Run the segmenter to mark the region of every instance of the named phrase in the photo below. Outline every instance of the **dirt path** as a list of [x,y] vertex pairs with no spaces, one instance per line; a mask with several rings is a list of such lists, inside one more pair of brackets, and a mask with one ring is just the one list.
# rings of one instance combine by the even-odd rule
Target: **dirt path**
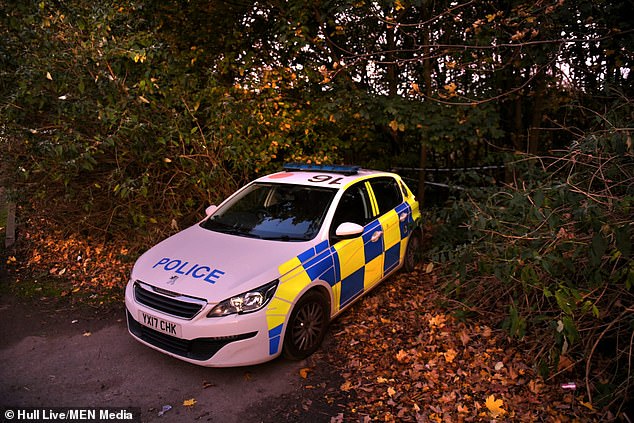
[[[336,406],[326,404],[323,400],[324,391],[328,388],[326,383],[306,389],[299,371],[302,367],[315,365],[309,362],[292,362],[280,359],[263,365],[228,369],[210,369],[192,365],[161,354],[134,341],[128,334],[123,317],[123,309],[96,313],[84,310],[64,309],[35,310],[32,305],[18,303],[5,295],[0,301],[0,332],[3,341],[0,350],[0,406],[140,407],[143,422],[201,421],[218,422],[259,421],[330,421],[330,417],[337,414]],[[191,407],[184,406],[183,402],[194,398],[197,402]],[[162,406],[172,406],[171,410],[159,417]]]

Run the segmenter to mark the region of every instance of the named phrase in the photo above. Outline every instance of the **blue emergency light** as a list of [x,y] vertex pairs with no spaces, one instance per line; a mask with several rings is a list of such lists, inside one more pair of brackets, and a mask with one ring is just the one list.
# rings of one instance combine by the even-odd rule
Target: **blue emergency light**
[[295,163],[287,163],[282,166],[285,171],[317,171],[337,173],[347,175],[356,175],[361,167],[352,165],[319,165],[315,164]]

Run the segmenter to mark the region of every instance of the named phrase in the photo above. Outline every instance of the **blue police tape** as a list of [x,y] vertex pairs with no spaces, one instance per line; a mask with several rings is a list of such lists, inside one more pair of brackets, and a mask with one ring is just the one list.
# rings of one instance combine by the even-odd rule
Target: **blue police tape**
[[204,278],[205,281],[214,284],[225,272],[208,266],[197,264],[193,264],[188,268],[190,262],[176,259],[172,259],[167,257],[164,257],[155,264],[152,268],[156,268],[158,266],[162,266],[164,271],[173,271],[178,274],[188,276],[190,275],[195,278],[198,279]]

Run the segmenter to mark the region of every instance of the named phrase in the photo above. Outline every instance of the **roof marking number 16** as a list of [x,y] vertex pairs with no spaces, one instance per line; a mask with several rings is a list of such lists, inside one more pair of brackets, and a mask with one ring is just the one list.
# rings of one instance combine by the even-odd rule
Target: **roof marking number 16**
[[309,182],[323,183],[327,183],[329,185],[340,185],[340,181],[344,178],[338,176],[335,180],[334,177],[330,175],[316,175],[308,179]]

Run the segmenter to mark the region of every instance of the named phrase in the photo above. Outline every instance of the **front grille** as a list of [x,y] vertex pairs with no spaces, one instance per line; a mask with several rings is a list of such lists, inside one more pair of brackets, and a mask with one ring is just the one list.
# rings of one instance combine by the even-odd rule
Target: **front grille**
[[202,299],[175,294],[168,291],[156,289],[146,284],[137,281],[134,285],[134,295],[137,302],[155,310],[174,316],[187,319],[191,319],[206,305],[206,301]]
[[127,312],[128,327],[133,334],[142,340],[161,349],[180,356],[195,360],[202,361],[208,360],[222,348],[232,342],[251,338],[257,335],[257,332],[253,332],[232,336],[213,338],[198,338],[191,340],[180,339],[160,332],[140,324]]

